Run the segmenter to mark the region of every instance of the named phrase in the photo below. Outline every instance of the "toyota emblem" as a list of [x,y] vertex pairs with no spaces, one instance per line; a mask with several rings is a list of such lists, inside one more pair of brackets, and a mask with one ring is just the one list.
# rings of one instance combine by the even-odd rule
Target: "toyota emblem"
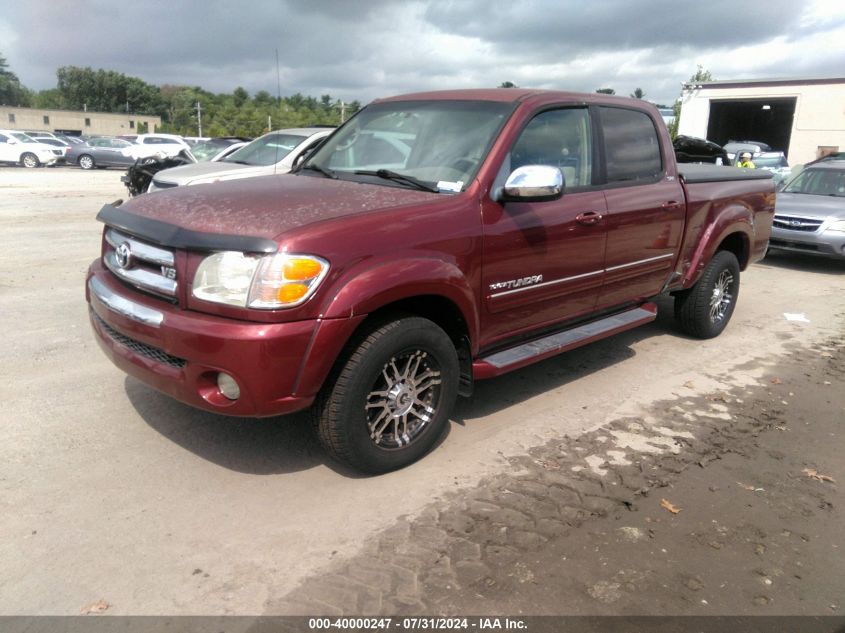
[[131,262],[131,258],[132,256],[129,244],[124,242],[116,249],[115,254],[116,262],[120,268],[124,269],[128,268]]

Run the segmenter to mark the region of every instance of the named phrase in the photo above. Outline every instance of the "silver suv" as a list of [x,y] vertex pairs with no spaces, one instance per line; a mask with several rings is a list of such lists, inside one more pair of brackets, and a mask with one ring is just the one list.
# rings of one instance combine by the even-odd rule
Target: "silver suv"
[[845,160],[832,160],[818,163],[805,169],[788,183],[777,196],[775,213],[770,243],[770,248],[845,259]]

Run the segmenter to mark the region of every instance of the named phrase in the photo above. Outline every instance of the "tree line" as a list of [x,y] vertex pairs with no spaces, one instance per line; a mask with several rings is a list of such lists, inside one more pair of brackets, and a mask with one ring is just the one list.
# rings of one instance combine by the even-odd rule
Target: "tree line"
[[88,67],[64,66],[57,69],[57,88],[36,91],[26,88],[9,68],[5,59],[0,53],[0,104],[45,109],[84,110],[98,112],[139,114],[162,117],[161,131],[188,136],[198,136],[201,122],[203,136],[244,136],[255,137],[271,129],[317,125],[339,125],[342,115],[347,118],[362,106],[357,100],[347,104],[327,94],[318,99],[298,93],[284,97],[275,97],[263,89],[251,95],[240,86],[231,93],[213,93],[196,86],[167,85],[157,86],[119,72]]

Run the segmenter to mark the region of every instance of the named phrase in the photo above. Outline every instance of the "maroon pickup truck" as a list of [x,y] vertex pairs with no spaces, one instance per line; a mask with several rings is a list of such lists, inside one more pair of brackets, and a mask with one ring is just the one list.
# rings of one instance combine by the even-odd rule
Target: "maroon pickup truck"
[[698,338],[714,337],[724,329],[736,305],[741,270],[765,255],[773,216],[774,188],[768,172],[676,163],[671,142],[657,109],[640,100],[561,92],[495,89],[414,94],[375,101],[345,124],[291,174],[174,189],[103,207],[98,217],[105,225],[101,257],[92,263],[85,283],[92,327],[103,350],[121,369],[180,401],[216,413],[238,416],[275,416],[311,407],[320,442],[338,459],[364,472],[383,472],[410,464],[430,449],[447,424],[456,396],[471,394],[475,380],[490,378],[655,319],[654,297],[671,292],[680,329]]

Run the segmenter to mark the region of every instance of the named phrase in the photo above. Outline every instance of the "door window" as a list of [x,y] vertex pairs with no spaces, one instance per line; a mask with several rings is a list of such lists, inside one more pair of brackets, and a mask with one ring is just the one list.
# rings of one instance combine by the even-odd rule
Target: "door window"
[[559,168],[563,174],[566,188],[570,189],[592,185],[592,145],[589,114],[586,108],[566,108],[541,112],[529,122],[514,145],[511,154],[511,170],[527,165],[545,165]]
[[605,155],[608,183],[616,183],[630,181],[654,181],[662,175],[662,164],[658,134],[653,121],[645,112],[621,108],[601,106],[600,110],[602,127],[604,135]]

